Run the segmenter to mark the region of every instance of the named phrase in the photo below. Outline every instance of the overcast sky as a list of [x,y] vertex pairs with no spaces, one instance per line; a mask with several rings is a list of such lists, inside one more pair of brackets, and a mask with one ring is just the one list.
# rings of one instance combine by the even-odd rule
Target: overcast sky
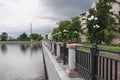
[[18,36],[20,33],[25,32],[29,33],[30,29],[30,23],[34,24],[33,25],[33,32],[42,33],[48,30],[48,29],[52,29],[52,28],[56,27],[56,22],[61,21],[59,20],[69,19],[74,16],[78,16],[82,13],[87,11],[91,5],[94,0],[0,0],[0,33],[5,32],[6,32],[10,35],[14,36]]

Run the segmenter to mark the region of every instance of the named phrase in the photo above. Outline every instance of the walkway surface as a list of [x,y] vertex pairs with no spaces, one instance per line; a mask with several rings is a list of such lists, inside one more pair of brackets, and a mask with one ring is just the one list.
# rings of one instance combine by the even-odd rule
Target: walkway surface
[[[68,68],[69,70],[68,65],[63,65],[62,61],[61,63],[58,63],[65,72],[67,70]],[[77,77],[75,78],[70,78],[70,80],[85,80],[80,77]],[[56,57],[54,56],[53,54],[54,58]],[[67,74],[67,73],[66,72],[66,74]]]

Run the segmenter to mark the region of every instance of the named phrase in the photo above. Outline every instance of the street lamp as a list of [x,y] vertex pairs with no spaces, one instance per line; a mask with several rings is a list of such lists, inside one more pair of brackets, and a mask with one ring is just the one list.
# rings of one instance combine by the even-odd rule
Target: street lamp
[[78,41],[77,36],[78,32],[76,31],[74,31],[73,34],[77,35],[75,36],[77,40],[74,40],[77,42]]
[[65,41],[66,41],[65,38],[67,38],[67,36],[68,30],[65,30],[64,28],[63,32],[64,38],[65,36],[64,40]]
[[[92,15],[91,17],[88,18],[88,21],[91,21],[92,22],[93,29],[97,30],[99,28],[101,27],[98,24],[95,24],[95,21],[97,21],[98,19],[98,18]],[[94,34],[96,40],[94,42],[97,43],[97,39],[96,38],[97,38],[96,33]],[[94,30],[92,30],[92,33],[93,33],[93,31],[95,32]],[[92,42],[93,42],[93,38],[92,38]],[[92,34],[93,35],[93,34]]]
[[64,46],[66,46],[66,40],[68,39],[64,39],[68,37],[67,36],[68,30],[65,30],[64,28],[63,32],[62,32],[64,37],[63,42],[64,42]]

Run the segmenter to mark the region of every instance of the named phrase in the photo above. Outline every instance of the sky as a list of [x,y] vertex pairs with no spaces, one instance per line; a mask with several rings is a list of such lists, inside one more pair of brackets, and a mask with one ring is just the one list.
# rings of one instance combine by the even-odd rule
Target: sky
[[12,36],[16,37],[20,35],[21,33],[25,32],[29,34],[30,34],[30,25],[32,22],[33,29],[33,33],[43,33],[49,30],[55,28],[53,27],[57,27],[56,22],[58,22],[62,20],[69,19],[72,17],[77,16],[78,16],[82,13],[87,12],[90,7],[93,1],[96,1],[94,0],[0,0],[0,35],[2,32],[6,32],[10,35],[8,36]]

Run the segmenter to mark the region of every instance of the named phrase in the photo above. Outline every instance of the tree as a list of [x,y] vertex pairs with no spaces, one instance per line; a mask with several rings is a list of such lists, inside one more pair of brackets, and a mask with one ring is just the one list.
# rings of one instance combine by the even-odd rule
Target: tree
[[114,37],[116,36],[112,34],[115,30],[116,26],[112,25],[111,27],[106,27],[108,28],[104,29],[104,37],[105,35],[104,39],[105,43],[109,45]]
[[52,35],[53,35],[53,39],[57,41],[66,41],[70,40],[74,41],[77,40],[78,42],[78,38],[81,36],[77,35],[82,32],[82,30],[80,24],[79,17],[77,16],[72,18],[70,19],[72,20],[63,20],[57,23],[58,25],[58,27],[54,29]]
[[30,35],[31,39],[36,40],[42,40],[42,36],[36,33],[33,33]]
[[21,41],[26,41],[30,40],[30,39],[26,33],[25,32],[21,34],[17,39]]
[[7,41],[8,35],[6,32],[2,32],[1,37],[1,41]]
[[[113,17],[113,13],[111,12],[110,11],[112,7],[112,5],[109,5],[112,3],[117,1],[115,0],[100,0],[98,1],[100,2],[96,3],[96,8],[94,9],[90,9],[89,11],[90,15],[89,13],[88,18],[92,15],[96,16],[98,19],[97,21],[92,21],[94,22],[87,20],[87,29],[88,29],[87,33],[89,41],[92,42],[94,39],[97,43],[101,43],[102,41],[109,42],[110,44],[110,40],[108,39],[112,39],[114,38],[110,36],[110,34],[113,34],[111,33],[113,31],[109,29],[112,28],[114,31],[115,27],[111,27],[113,26],[115,22],[115,18]],[[96,24],[100,26],[100,28],[95,28],[92,26],[96,25]],[[109,36],[108,37],[108,33],[106,32],[110,32],[109,34]],[[109,41],[106,41],[107,39]],[[105,39],[106,37],[106,40]]]
[[[81,18],[78,16],[74,16],[76,17],[72,17],[71,20],[71,27],[70,25],[69,30],[71,34],[68,36],[72,38],[70,38],[70,39],[76,42],[80,42],[80,38],[79,34],[84,32],[83,31],[81,28],[80,22],[81,23],[79,19]],[[73,37],[71,37],[71,36],[72,36]]]

